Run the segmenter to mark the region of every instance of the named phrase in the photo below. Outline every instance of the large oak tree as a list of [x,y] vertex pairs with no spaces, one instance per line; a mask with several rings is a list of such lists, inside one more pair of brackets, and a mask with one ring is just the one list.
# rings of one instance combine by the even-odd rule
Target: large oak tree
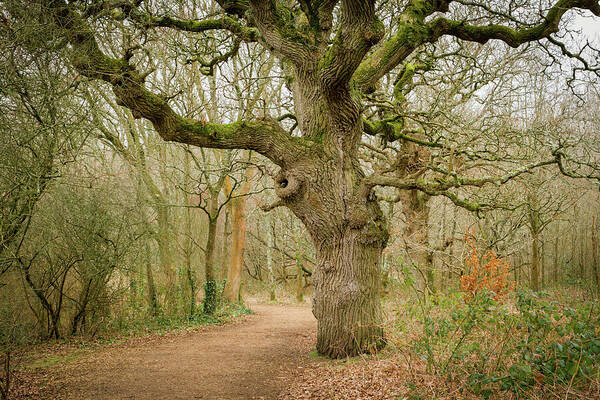
[[[274,177],[277,202],[264,208],[286,206],[302,221],[312,237],[317,256],[317,265],[313,274],[314,289],[313,312],[318,321],[318,352],[333,357],[342,357],[380,348],[385,344],[382,323],[379,261],[388,240],[388,228],[374,191],[376,186],[389,186],[401,189],[419,190],[429,195],[445,195],[457,204],[475,211],[481,208],[481,204],[464,200],[453,189],[505,182],[532,168],[561,161],[561,153],[497,176],[461,177],[449,171],[439,180],[393,174],[393,170],[373,172],[360,164],[359,149],[364,133],[382,136],[387,141],[403,140],[435,148],[444,146],[406,133],[398,119],[364,120],[364,97],[376,90],[381,79],[403,67],[396,83],[400,91],[414,68],[405,61],[447,36],[466,42],[486,43],[495,38],[514,48],[546,39],[560,51],[581,63],[580,70],[597,68],[556,38],[561,20],[570,9],[585,9],[600,17],[600,5],[597,0],[557,0],[544,6],[544,2],[515,1],[494,3],[459,0],[418,0],[396,1],[351,0],[217,0],[220,10],[209,15],[178,15],[174,5],[186,2],[133,0],[35,0],[42,24],[56,31],[57,46],[66,46],[73,67],[87,78],[105,81],[110,85],[119,104],[131,110],[134,117],[148,119],[163,139],[208,148],[253,150],[261,154],[280,167]],[[293,96],[298,132],[291,134],[275,119],[264,116],[226,124],[209,123],[184,117],[146,81],[151,71],[143,70],[134,57],[140,46],[112,31],[102,29],[102,20],[119,21],[139,38],[156,29],[172,29],[199,36],[221,30],[232,38],[233,49],[209,61],[200,59],[201,68],[210,74],[215,64],[230,57],[242,43],[258,43],[280,59]],[[98,35],[114,38],[115,44],[111,49],[99,45]]]

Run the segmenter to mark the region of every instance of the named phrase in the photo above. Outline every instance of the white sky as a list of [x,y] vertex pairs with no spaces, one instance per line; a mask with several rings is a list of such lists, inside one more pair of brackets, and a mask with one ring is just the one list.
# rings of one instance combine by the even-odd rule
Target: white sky
[[586,16],[578,16],[574,18],[573,22],[569,24],[569,27],[573,29],[581,29],[584,35],[597,44],[600,44],[600,17],[595,17],[590,13]]

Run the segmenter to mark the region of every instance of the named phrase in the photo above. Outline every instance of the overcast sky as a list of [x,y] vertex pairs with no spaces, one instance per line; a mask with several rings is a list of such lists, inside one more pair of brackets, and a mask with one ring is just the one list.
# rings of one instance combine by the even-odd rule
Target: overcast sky
[[585,17],[581,16],[576,17],[570,25],[571,28],[575,29],[580,28],[589,38],[594,40],[594,42],[600,44],[600,17],[596,17],[589,13],[589,16]]

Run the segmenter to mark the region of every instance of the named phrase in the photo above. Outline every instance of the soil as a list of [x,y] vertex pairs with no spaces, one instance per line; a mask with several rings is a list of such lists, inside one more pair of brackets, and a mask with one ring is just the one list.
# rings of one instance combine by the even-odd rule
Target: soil
[[49,372],[51,376],[45,384],[43,397],[58,399],[225,399],[277,399],[302,373],[305,368],[316,360],[311,355],[315,342],[316,322],[309,306],[255,304],[250,307],[255,313],[236,324],[213,327],[180,335],[161,337],[139,342],[133,341],[110,347],[94,350],[66,364],[53,366]]

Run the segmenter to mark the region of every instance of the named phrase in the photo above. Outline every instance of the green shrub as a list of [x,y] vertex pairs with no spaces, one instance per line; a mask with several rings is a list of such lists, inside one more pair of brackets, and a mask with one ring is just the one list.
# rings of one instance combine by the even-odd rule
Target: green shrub
[[422,322],[423,332],[413,345],[413,350],[426,361],[429,370],[455,380],[463,379],[467,388],[476,395],[486,398],[497,392],[510,391],[519,397],[535,386],[584,388],[598,377],[600,361],[600,320],[593,303],[586,303],[574,308],[549,300],[547,294],[518,291],[513,307],[509,304],[498,304],[491,293],[483,291],[467,303],[454,300],[438,302],[424,312]]

